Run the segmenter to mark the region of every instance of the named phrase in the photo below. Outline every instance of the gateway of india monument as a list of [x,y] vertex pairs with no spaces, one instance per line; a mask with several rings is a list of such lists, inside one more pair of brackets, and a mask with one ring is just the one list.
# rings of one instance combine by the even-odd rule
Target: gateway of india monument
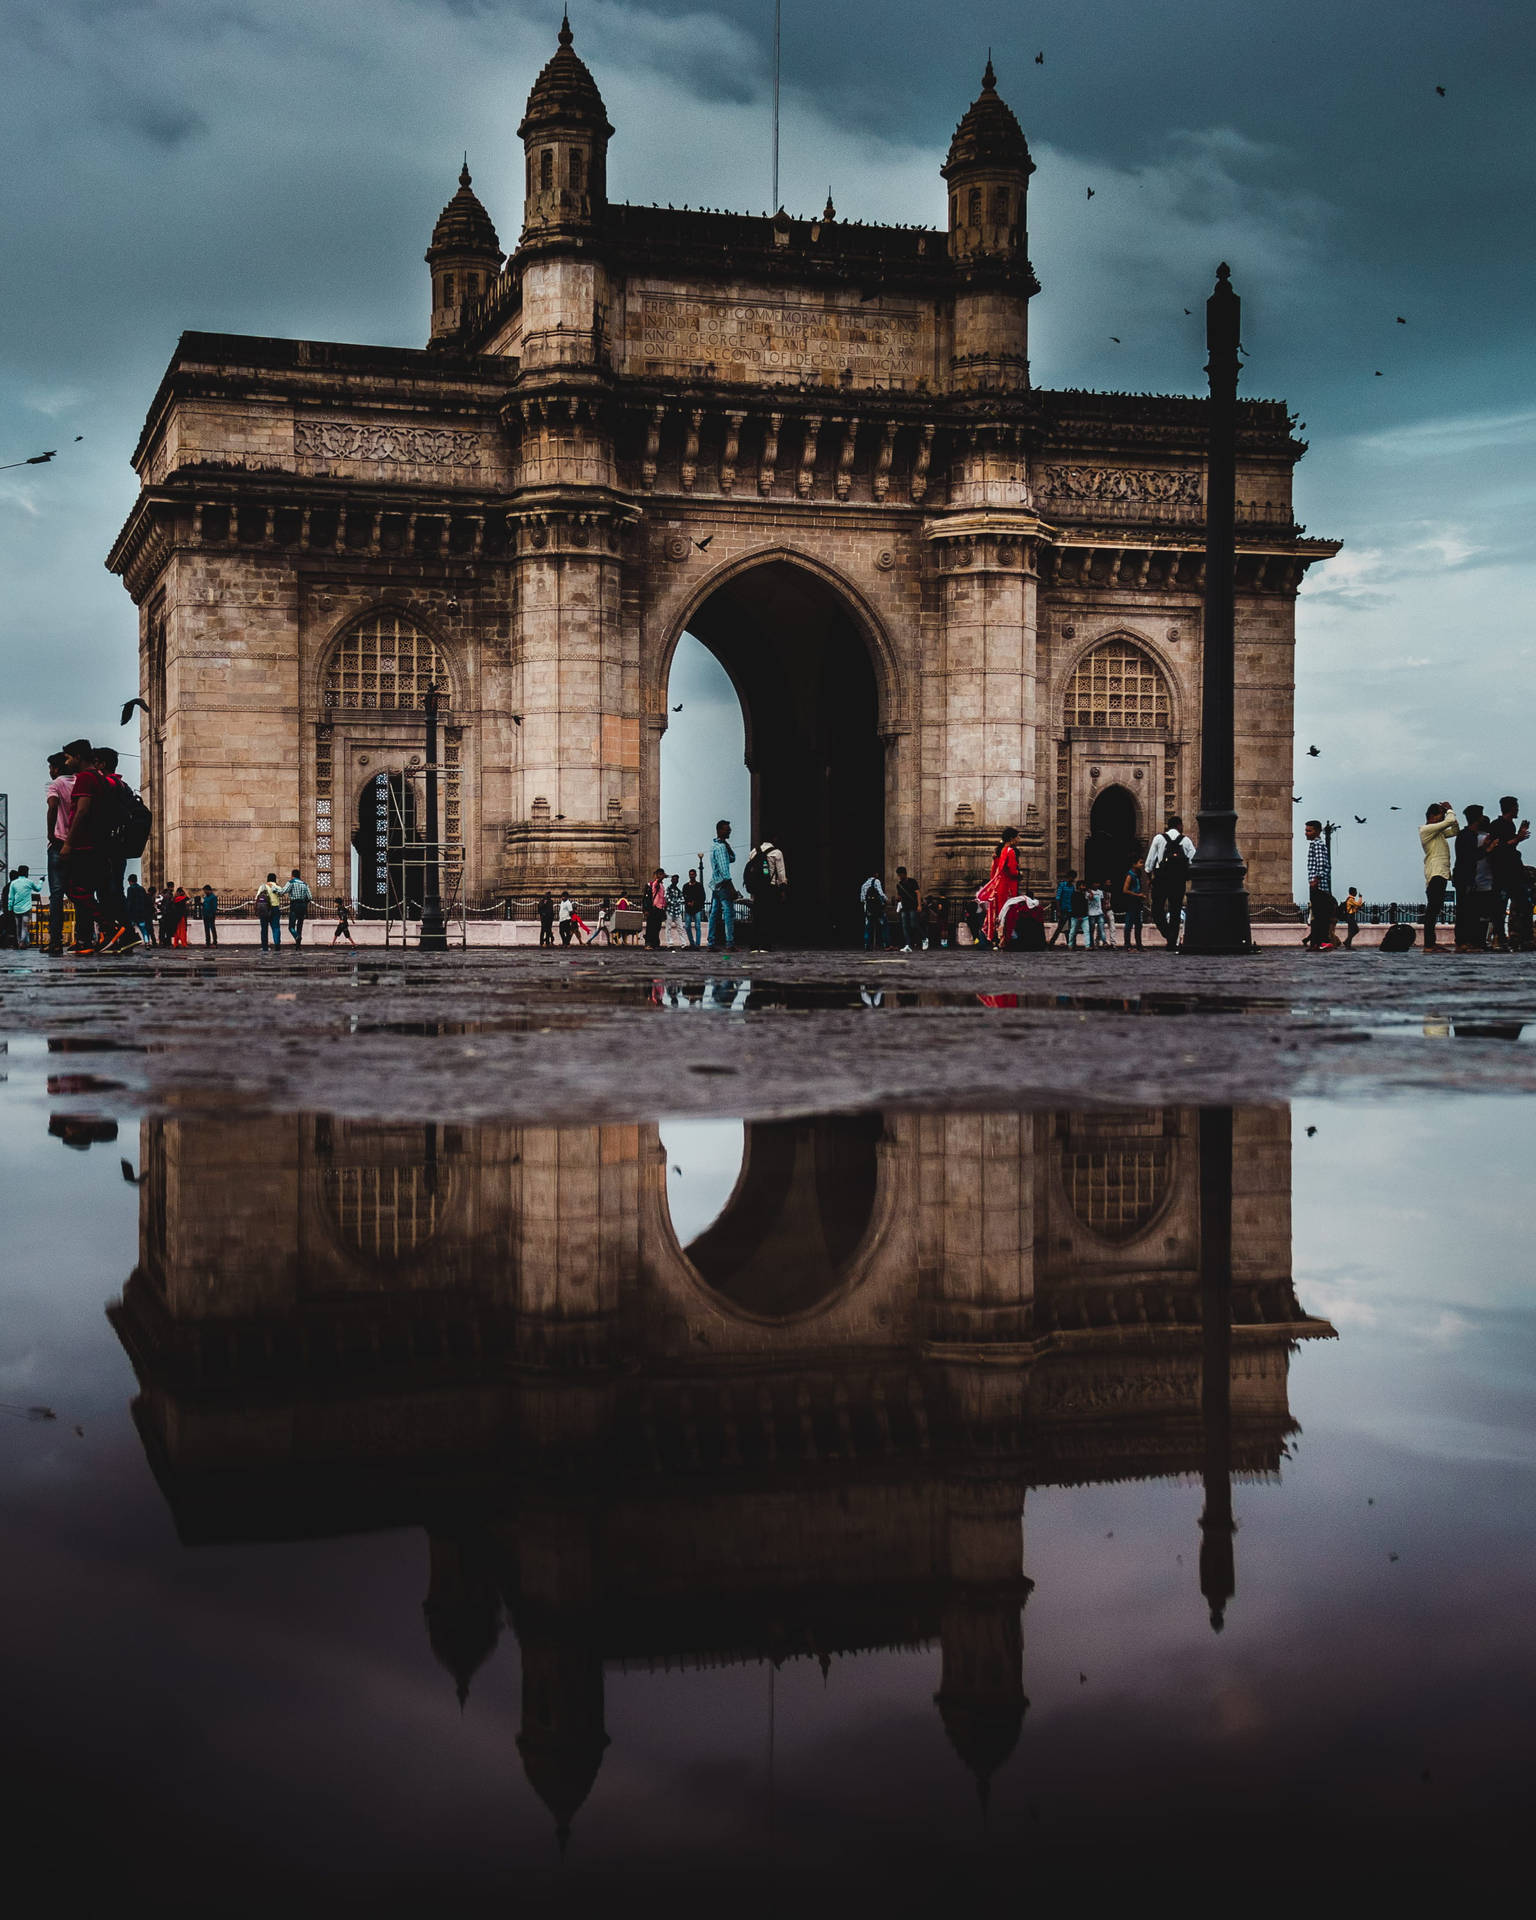
[[[1172,810],[1192,823],[1198,799],[1206,403],[1188,398],[1038,389],[1030,381],[1027,140],[988,68],[943,163],[948,223],[937,229],[797,218],[627,205],[608,197],[608,116],[566,23],[526,102],[522,232],[509,256],[465,169],[430,238],[431,337],[424,351],[188,332],[180,340],[133,456],[143,489],[108,559],[139,606],[144,780],[156,817],[148,869],[240,896],[267,870],[301,865],[321,896],[355,891],[366,912],[410,882],[409,844],[424,832],[424,690],[442,689],[442,836],[469,906],[568,886],[580,897],[632,887],[660,862],[660,775],[670,659],[686,631],[719,657],[744,707],[753,811],[737,842],[768,834],[784,848],[802,929],[811,936],[851,910],[861,878],[903,862],[931,887],[974,887],[1002,828],[1018,826],[1025,874],[1043,888],[1068,864],[1114,879]],[[1337,550],[1294,524],[1290,473],[1304,449],[1283,402],[1245,401],[1238,410],[1236,797],[1255,911],[1290,906],[1294,604],[1305,568]]]

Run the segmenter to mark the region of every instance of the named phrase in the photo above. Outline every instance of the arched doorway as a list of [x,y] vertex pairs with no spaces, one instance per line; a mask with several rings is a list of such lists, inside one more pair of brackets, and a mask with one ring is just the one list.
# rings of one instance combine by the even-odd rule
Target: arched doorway
[[419,854],[420,831],[417,824],[415,786],[402,774],[380,770],[359,794],[357,825],[352,843],[358,855],[357,896],[360,914],[382,917],[393,901],[397,915],[403,909],[409,917],[420,916],[424,869]]
[[1128,869],[1141,850],[1138,834],[1138,811],[1134,795],[1122,785],[1111,785],[1100,792],[1093,801],[1089,818],[1089,830],[1084,851],[1083,869],[1088,885],[1098,884],[1118,893]]
[[[858,887],[872,871],[884,871],[885,755],[879,728],[879,691],[867,642],[845,602],[832,586],[803,567],[774,559],[724,581],[690,617],[687,630],[722,663],[742,705],[751,789],[751,820],[733,820],[738,876],[749,848],[766,834],[784,851],[792,917],[789,937],[794,944],[851,943],[860,928]],[[708,780],[709,768],[701,765],[685,777]]]

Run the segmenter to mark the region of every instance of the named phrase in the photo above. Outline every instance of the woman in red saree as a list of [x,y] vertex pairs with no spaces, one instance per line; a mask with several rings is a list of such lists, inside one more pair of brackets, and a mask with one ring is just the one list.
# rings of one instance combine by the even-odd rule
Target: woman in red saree
[[989,880],[978,891],[977,898],[985,907],[983,938],[989,944],[995,944],[998,937],[999,919],[1003,906],[1020,892],[1018,854],[1014,843],[1017,837],[1017,829],[1010,827],[1003,830],[1000,844],[994,856]]

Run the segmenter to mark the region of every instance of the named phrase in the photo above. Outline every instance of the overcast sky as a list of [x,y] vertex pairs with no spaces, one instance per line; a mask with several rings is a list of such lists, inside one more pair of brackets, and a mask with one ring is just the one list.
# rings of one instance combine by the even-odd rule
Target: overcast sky
[[[1338,876],[1381,898],[1414,894],[1423,803],[1536,789],[1530,725],[1536,429],[1531,349],[1536,11],[1526,0],[1224,0],[997,3],[981,0],[784,0],[783,190],[791,211],[817,211],[830,185],[843,217],[943,223],[939,164],[991,46],[1000,84],[1031,140],[1030,252],[1045,289],[1033,305],[1032,374],[1039,385],[1192,392],[1202,384],[1201,298],[1224,257],[1245,300],[1246,393],[1290,400],[1313,448],[1298,471],[1298,518],[1348,544],[1300,600],[1297,703],[1302,807],[1346,822]],[[420,346],[427,330],[426,243],[465,150],[505,245],[519,227],[521,106],[558,25],[558,5],[505,0],[9,0],[0,117],[6,253],[0,459],[60,448],[52,465],[0,473],[0,789],[11,792],[13,860],[41,853],[32,825],[45,750],[73,732],[118,742],[117,707],[136,685],[134,608],[101,563],[135,493],[128,455],[179,331],[192,328]],[[614,120],[609,189],[617,198],[767,207],[772,0],[576,0],[572,24]]]

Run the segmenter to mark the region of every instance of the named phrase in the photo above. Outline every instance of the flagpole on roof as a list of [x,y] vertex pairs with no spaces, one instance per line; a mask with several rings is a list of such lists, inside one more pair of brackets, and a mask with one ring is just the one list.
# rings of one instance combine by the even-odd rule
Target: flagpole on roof
[[775,0],[774,11],[773,72],[772,190],[770,204],[772,211],[777,212],[779,203],[780,145],[780,78],[781,56],[781,0]]

